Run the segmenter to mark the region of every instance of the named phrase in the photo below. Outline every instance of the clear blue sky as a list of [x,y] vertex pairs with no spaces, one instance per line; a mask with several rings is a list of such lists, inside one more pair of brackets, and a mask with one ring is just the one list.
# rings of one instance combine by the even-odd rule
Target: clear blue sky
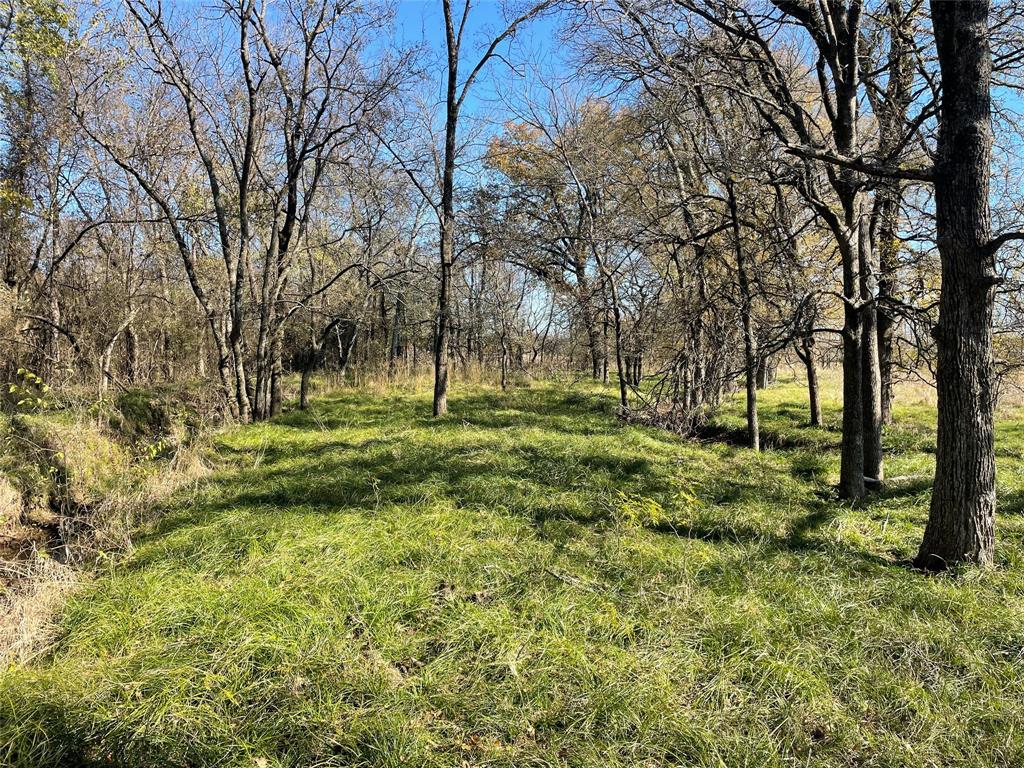
[[[425,44],[437,65],[436,96],[439,101],[443,98],[444,81],[442,67],[446,49],[442,0],[399,0],[396,7],[396,43],[403,45]],[[491,39],[505,29],[509,20],[522,11],[524,3],[514,3],[507,12],[501,0],[472,0],[463,46],[460,80],[477,61]],[[519,29],[514,41],[504,43],[500,53],[504,55],[511,51],[511,60],[518,63],[526,54],[533,60],[542,60],[546,70],[565,73],[565,63],[560,54],[558,35],[560,20],[557,15],[548,15],[530,21]],[[500,84],[504,93],[515,89],[517,76],[504,61],[494,57],[477,80],[467,99],[466,109],[469,114],[492,110],[495,106],[496,85]],[[453,0],[454,12],[461,13],[463,2]]]

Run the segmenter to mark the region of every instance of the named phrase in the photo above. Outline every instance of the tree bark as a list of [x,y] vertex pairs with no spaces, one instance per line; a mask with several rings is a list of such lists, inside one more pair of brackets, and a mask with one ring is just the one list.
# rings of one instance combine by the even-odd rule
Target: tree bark
[[602,351],[602,342],[597,320],[593,308],[590,284],[586,276],[583,260],[577,257],[574,261],[574,269],[576,275],[580,306],[580,316],[585,328],[591,365],[592,378],[596,381],[602,379],[603,358]]
[[502,337],[501,348],[501,367],[500,372],[501,376],[500,380],[501,388],[503,391],[507,390],[508,384],[508,357],[509,357],[506,340]]
[[942,89],[935,180],[936,231],[942,269],[939,320],[933,332],[938,345],[937,371],[938,425],[935,478],[928,521],[916,562],[919,567],[937,571],[962,563],[992,564],[994,553],[995,478],[992,323],[996,269],[989,208],[989,182],[992,144],[990,90],[991,64],[988,23],[988,0],[931,1],[931,12],[941,76]]
[[198,336],[196,368],[196,376],[200,379],[205,379],[206,375],[206,360],[207,356],[206,339],[207,329],[205,324],[200,324]]
[[308,395],[309,382],[313,368],[311,363],[307,361],[304,364],[301,372],[300,385],[300,401],[299,406],[300,410],[306,410],[309,404]]
[[300,410],[306,410],[309,405],[308,395],[310,379],[319,357],[320,351],[317,347],[311,347],[303,357],[300,381],[300,399],[299,406]]
[[622,350],[622,320],[617,288],[613,275],[604,268],[602,259],[601,263],[607,285],[611,307],[613,323],[614,343],[616,359],[616,369],[619,392],[620,406],[625,411],[628,407],[628,396],[626,376],[624,370]]
[[389,378],[394,378],[398,362],[404,356],[404,349],[402,341],[402,337],[404,317],[404,309],[405,299],[404,292],[400,291],[396,294],[391,333],[391,341],[389,355]]
[[726,183],[733,234],[738,280],[741,297],[740,311],[743,331],[746,389],[746,411],[749,446],[755,451],[760,451],[760,440],[757,399],[758,381],[758,367],[757,341],[753,328],[751,313],[752,307],[752,299],[741,236],[734,186],[731,179]]
[[864,447],[864,472],[866,481],[875,487],[882,481],[884,474],[882,438],[882,404],[876,305],[877,281],[875,273],[873,249],[868,224],[868,218],[861,218],[861,231],[858,239],[860,295],[863,306],[861,310],[862,396],[862,408]]
[[138,338],[132,325],[128,325],[125,329],[124,333],[125,339],[125,381],[130,385],[136,384],[139,376],[139,357]]
[[[893,349],[896,318],[894,311],[899,250],[898,227],[904,184],[898,179],[880,179],[876,190],[873,217],[873,245],[877,254],[878,298],[876,309],[882,425],[892,424],[893,380]],[[900,156],[914,81],[914,47],[912,19],[900,0],[886,0],[886,19],[889,29],[889,42],[887,82],[881,96],[873,98],[874,89],[868,86],[867,93],[879,123],[879,154],[883,157]]]
[[[844,499],[859,499],[865,495],[864,470],[863,388],[861,313],[860,308],[851,305],[851,299],[844,302],[844,325],[842,335],[843,401],[841,454],[839,492]],[[859,281],[856,268],[857,254],[843,254],[844,295],[855,297],[859,296]],[[840,250],[850,250],[851,242],[840,242]],[[852,245],[856,246],[856,239],[852,238]]]
[[895,259],[890,248],[883,243],[879,256],[879,304],[876,314],[876,324],[878,339],[879,376],[882,425],[892,425],[892,408],[894,399],[893,380],[893,353],[895,330],[894,318],[889,307],[889,302],[894,296],[894,281],[889,277],[895,270]]
[[440,267],[437,312],[434,340],[434,360],[435,374],[432,412],[435,418],[447,414],[448,369],[449,365],[449,332],[451,313],[449,297],[455,233],[454,186],[457,129],[460,107],[458,95],[458,75],[460,35],[456,34],[450,0],[443,0],[443,6],[446,28],[447,56],[447,72],[445,140],[441,184],[440,231]]
[[270,350],[269,416],[273,417],[281,414],[283,409],[283,385],[284,373],[283,362],[284,330],[283,319],[278,319],[271,339]]
[[810,425],[816,427],[822,426],[822,419],[817,371],[817,364],[815,350],[815,342],[813,334],[809,334],[801,340],[802,350],[798,348],[797,352],[805,366],[808,388]]

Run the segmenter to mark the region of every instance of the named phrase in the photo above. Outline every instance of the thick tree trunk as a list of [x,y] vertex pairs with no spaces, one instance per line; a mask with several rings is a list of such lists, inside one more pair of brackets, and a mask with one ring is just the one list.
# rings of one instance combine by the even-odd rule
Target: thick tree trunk
[[[899,250],[898,227],[903,190],[902,182],[897,179],[880,180],[875,195],[874,225],[875,229],[875,250],[878,255],[878,285],[877,324],[882,424],[892,424],[893,380],[893,347],[896,318],[894,311]],[[913,25],[902,0],[886,0],[886,17],[889,38],[888,75],[884,92],[872,102],[879,126],[879,154],[884,157],[901,156],[915,74]],[[869,100],[874,90],[867,88]]]
[[992,330],[992,319],[996,274],[989,208],[989,181],[992,143],[990,95],[991,59],[988,41],[988,0],[931,1],[931,13],[941,74],[943,98],[940,114],[935,191],[937,240],[942,268],[939,323],[933,331],[938,345],[937,375],[938,425],[935,478],[928,522],[916,562],[919,567],[936,570],[962,563],[991,564],[994,554],[995,477]]
[[[859,307],[850,304],[859,297],[859,280],[857,274],[857,254],[853,253],[843,253],[844,294],[852,299],[844,302],[844,324],[842,336],[843,404],[841,457],[839,490],[841,497],[849,499],[860,499],[865,495],[864,470],[863,391],[862,372],[863,358],[862,351],[861,312]],[[856,247],[856,236],[839,245],[842,251],[849,251]]]

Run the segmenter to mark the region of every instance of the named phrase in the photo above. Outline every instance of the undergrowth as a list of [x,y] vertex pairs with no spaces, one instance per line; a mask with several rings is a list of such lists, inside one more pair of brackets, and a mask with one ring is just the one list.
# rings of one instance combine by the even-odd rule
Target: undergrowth
[[210,429],[194,395],[181,390],[126,390],[114,398],[79,402],[46,402],[45,406],[0,413],[0,665],[31,659],[44,652],[57,630],[53,623],[54,610],[69,592],[88,579],[94,565],[131,552],[133,533],[161,515],[163,503],[175,495],[179,504],[183,489],[194,485],[208,472],[205,437]]
[[[887,437],[889,486],[859,507],[837,501],[830,489],[837,473],[838,403],[827,400],[825,428],[809,429],[802,389],[788,384],[762,393],[764,432],[782,448],[759,455],[723,442],[686,442],[658,430],[621,424],[608,392],[538,385],[509,393],[468,387],[453,393],[449,418],[431,421],[427,396],[406,391],[344,392],[322,397],[311,410],[224,433],[218,450],[228,464],[137,538],[134,552],[70,598],[60,620],[60,635],[49,656],[10,668],[0,683],[0,765],[240,766],[1012,766],[1024,763],[1024,569],[1022,539],[1024,420],[1005,418],[999,425],[999,539],[996,569],[931,578],[909,569],[926,513],[934,446],[934,413],[927,404],[903,404]],[[724,429],[737,426],[743,407],[736,403],[720,417]]]

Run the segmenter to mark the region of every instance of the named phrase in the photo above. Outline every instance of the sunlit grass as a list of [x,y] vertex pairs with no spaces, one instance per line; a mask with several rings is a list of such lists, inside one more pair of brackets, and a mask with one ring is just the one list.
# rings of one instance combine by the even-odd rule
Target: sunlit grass
[[[1024,759],[1024,569],[1021,526],[1024,423],[1009,419],[1000,425],[999,481],[1003,507],[996,570],[930,578],[908,569],[926,514],[934,436],[927,400],[899,407],[899,427],[888,432],[890,488],[856,509],[831,494],[837,470],[838,403],[827,398],[825,428],[808,428],[804,390],[792,382],[761,393],[766,442],[786,447],[759,455],[722,443],[697,444],[615,420],[613,394],[543,385],[504,394],[482,388],[455,390],[448,419],[431,421],[427,396],[405,391],[347,392],[323,397],[311,411],[226,433],[220,445],[227,464],[199,495],[186,498],[141,539],[135,553],[74,598],[61,619],[62,638],[51,657],[8,671],[0,685],[0,765],[501,766],[1020,765]],[[721,416],[726,427],[743,425],[738,403]]]

